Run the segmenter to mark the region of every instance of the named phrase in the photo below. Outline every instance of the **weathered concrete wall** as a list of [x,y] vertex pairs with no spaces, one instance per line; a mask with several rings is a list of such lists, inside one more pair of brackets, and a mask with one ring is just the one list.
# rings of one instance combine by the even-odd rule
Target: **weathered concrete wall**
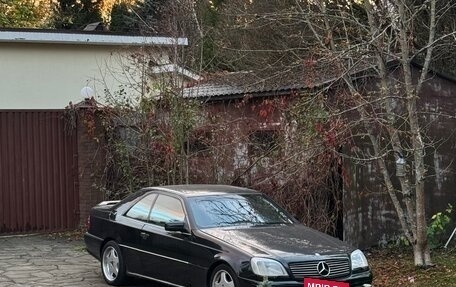
[[253,99],[245,101],[240,100],[226,101],[215,101],[204,106],[205,119],[197,133],[201,136],[195,140],[204,141],[208,147],[208,151],[196,151],[196,154],[190,158],[191,176],[193,182],[217,182],[229,184],[234,182],[239,185],[251,185],[255,176],[265,176],[258,168],[259,164],[249,168],[254,163],[256,159],[255,153],[252,149],[252,136],[257,132],[275,132],[282,135],[285,127],[285,123],[278,108],[273,111],[265,117],[260,116],[260,106],[263,99]]
[[[426,143],[430,144],[426,151],[425,161],[427,172],[427,176],[425,184],[426,198],[426,212],[428,219],[434,214],[444,210],[450,202],[453,206],[456,202],[456,167],[455,163],[456,145],[456,83],[452,81],[435,75],[425,83],[419,103],[420,117],[423,125]],[[345,164],[349,180],[345,183],[344,200],[344,237],[346,241],[364,247],[387,243],[388,241],[396,239],[402,234],[396,213],[382,180],[376,162],[366,162],[361,165],[346,160]],[[398,74],[395,78],[401,78]]]

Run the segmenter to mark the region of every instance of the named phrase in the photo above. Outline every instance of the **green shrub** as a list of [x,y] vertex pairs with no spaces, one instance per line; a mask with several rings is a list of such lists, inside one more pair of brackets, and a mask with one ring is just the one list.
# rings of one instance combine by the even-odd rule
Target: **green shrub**
[[443,212],[439,212],[433,215],[430,222],[428,226],[427,233],[429,245],[431,249],[434,249],[442,246],[444,240],[443,236],[445,235],[451,221],[451,215],[453,210],[453,206],[449,203],[448,206]]

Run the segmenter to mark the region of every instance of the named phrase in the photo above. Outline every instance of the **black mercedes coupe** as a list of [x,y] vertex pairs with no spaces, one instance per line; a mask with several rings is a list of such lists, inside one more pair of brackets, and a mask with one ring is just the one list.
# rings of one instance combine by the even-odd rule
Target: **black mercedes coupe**
[[88,230],[84,238],[88,252],[101,261],[101,268],[104,279],[109,285],[122,285],[130,276],[148,279],[174,286],[197,287],[245,287],[249,286],[326,287],[371,287],[372,275],[365,256],[360,250],[354,249],[339,240],[302,225],[270,199],[261,193],[250,189],[219,185],[182,185],[178,186],[152,187],[144,188],[121,201],[103,202],[93,208],[90,215]]

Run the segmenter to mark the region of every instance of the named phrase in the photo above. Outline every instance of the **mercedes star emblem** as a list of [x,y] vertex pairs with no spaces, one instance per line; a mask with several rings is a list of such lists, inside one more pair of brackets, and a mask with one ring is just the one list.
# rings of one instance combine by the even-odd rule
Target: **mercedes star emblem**
[[330,268],[328,264],[326,262],[322,261],[317,264],[317,270],[320,275],[324,277],[325,277],[329,276],[330,272]]

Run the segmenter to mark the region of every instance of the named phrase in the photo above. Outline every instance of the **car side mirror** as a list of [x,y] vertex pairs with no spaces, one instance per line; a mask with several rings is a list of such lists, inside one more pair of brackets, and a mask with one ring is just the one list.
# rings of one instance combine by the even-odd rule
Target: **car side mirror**
[[164,227],[166,231],[175,232],[179,232],[188,233],[188,231],[185,226],[185,223],[183,222],[168,222],[170,223],[165,223],[165,225]]

